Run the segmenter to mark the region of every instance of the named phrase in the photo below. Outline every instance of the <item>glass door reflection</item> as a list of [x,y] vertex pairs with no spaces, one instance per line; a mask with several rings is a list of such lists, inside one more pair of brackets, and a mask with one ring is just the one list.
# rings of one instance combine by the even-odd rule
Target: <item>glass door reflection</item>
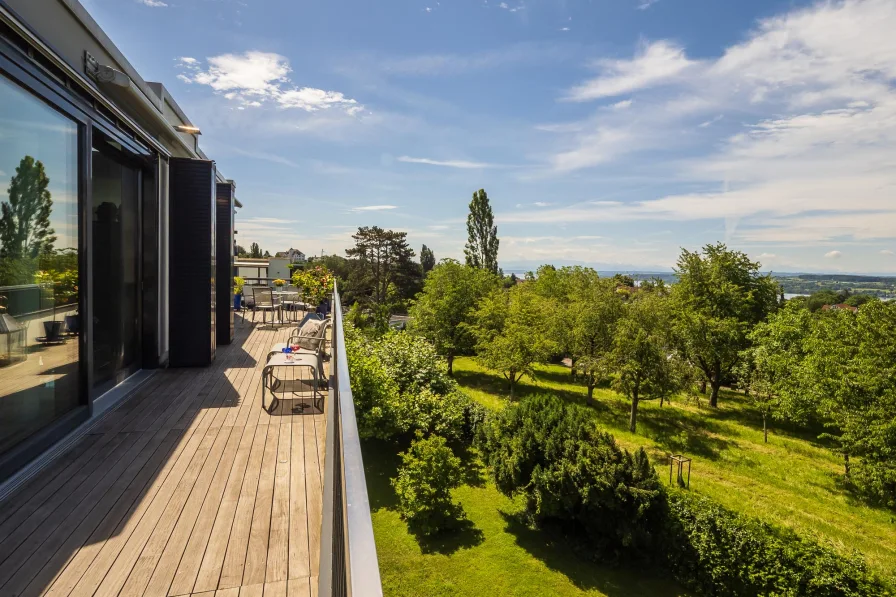
[[93,386],[101,392],[122,380],[140,366],[140,219],[140,169],[121,149],[119,145],[96,132],[93,141],[92,172],[92,210],[93,224],[92,239],[93,359]]

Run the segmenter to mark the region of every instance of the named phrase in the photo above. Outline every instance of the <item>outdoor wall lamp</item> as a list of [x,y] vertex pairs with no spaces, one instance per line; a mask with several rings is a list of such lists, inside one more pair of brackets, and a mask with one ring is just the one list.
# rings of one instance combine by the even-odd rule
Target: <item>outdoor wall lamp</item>
[[177,132],[195,135],[201,135],[201,130],[197,127],[190,125],[176,125],[173,127]]

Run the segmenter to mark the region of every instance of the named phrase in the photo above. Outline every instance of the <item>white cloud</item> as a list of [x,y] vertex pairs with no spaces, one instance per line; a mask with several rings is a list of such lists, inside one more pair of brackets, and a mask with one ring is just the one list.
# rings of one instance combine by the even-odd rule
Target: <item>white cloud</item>
[[637,9],[640,10],[646,10],[659,1],[660,0],[644,0],[637,5]]
[[[672,179],[703,190],[645,198],[628,204],[597,209],[588,204],[552,209],[513,212],[514,221],[569,223],[588,221],[655,220],[659,221],[722,220],[729,241],[759,244],[831,245],[842,242],[875,244],[896,237],[896,205],[891,201],[896,184],[892,148],[896,146],[896,86],[896,3],[888,0],[831,0],[762,21],[746,39],[725,49],[717,59],[689,60],[681,47],[669,41],[646,45],[630,60],[600,61],[600,76],[570,91],[566,99],[598,99],[626,93],[635,101],[625,110],[598,109],[586,120],[541,127],[557,134],[557,146],[546,159],[557,174],[619,161],[642,150],[665,153],[650,160],[667,168]],[[711,145],[699,145],[707,136],[696,129],[713,130],[724,114],[726,136]],[[742,130],[729,133],[738,124]]]
[[559,29],[561,30],[559,31],[566,32],[570,31],[570,27],[563,27]]
[[436,160],[425,158],[418,158],[407,156],[401,156],[395,159],[400,162],[453,168],[464,169],[477,169],[501,167],[500,165],[479,162],[460,160]]
[[284,109],[299,109],[308,112],[314,112],[336,108],[350,115],[357,115],[365,109],[354,99],[348,98],[341,92],[307,87],[295,88],[289,76],[291,70],[288,58],[275,53],[249,51],[242,54],[225,54],[208,58],[208,67],[203,70],[196,59],[189,57],[181,57],[177,63],[186,71],[177,77],[184,82],[207,85],[227,99],[238,102],[241,107],[260,107],[264,101],[269,101]]
[[507,3],[503,2],[502,1],[499,5],[499,8],[505,9],[509,9],[509,5]]
[[826,253],[825,253],[824,257],[828,259],[838,259],[842,257],[842,252],[837,250],[833,250]]
[[622,110],[630,108],[633,102],[630,98],[626,100],[623,100],[610,105],[610,108],[614,110]]
[[138,0],[138,2],[146,6],[155,8],[168,7],[168,4],[160,0]]
[[284,108],[298,108],[311,112],[336,106],[345,108],[348,113],[354,113],[361,108],[354,99],[348,99],[341,92],[327,91],[307,87],[303,88],[285,91],[277,96],[276,101]]
[[698,125],[699,128],[706,128],[719,121],[724,117],[720,114],[709,120],[707,120],[703,122]]
[[549,202],[537,201],[539,202],[534,202],[534,205],[538,207],[547,207],[553,204]]
[[588,101],[605,97],[610,97],[666,83],[678,76],[696,63],[687,58],[683,49],[669,41],[661,40],[643,46],[632,60],[602,60],[596,64],[602,72],[598,77],[571,89],[566,98],[571,101]]
[[397,206],[391,205],[374,205],[370,206],[364,206],[351,208],[351,211],[357,212],[376,211],[380,211],[397,209]]
[[887,256],[891,256],[896,255],[896,252],[895,252],[891,250],[881,250],[880,252],[879,250],[879,254]]

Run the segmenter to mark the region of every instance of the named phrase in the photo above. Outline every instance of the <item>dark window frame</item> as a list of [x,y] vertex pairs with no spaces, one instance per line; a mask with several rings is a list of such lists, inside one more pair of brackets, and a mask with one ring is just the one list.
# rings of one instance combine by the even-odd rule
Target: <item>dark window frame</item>
[[[91,298],[93,271],[90,257],[92,249],[92,192],[91,183],[93,138],[95,129],[120,144],[125,151],[136,157],[142,169],[138,189],[140,203],[138,230],[142,236],[138,245],[140,253],[139,260],[142,292],[138,292],[142,323],[137,333],[147,328],[147,324],[157,320],[157,314],[145,313],[145,264],[147,257],[143,252],[146,245],[142,218],[145,204],[153,203],[158,207],[159,193],[158,184],[154,186],[154,197],[144,197],[143,170],[151,174],[155,180],[159,181],[160,155],[147,148],[150,144],[136,141],[130,136],[130,132],[121,130],[116,122],[107,119],[79,93],[45,71],[40,64],[19,47],[0,35],[0,76],[75,123],[78,129],[77,154],[79,285],[79,310],[82,322],[82,331],[79,337],[79,406],[0,456],[0,481],[14,473],[91,417],[94,402],[107,388],[93,388],[93,344],[92,340],[93,302]],[[150,357],[142,350],[140,366]],[[158,263],[158,255],[148,257],[152,263]],[[142,345],[143,337],[138,339],[138,345]]]

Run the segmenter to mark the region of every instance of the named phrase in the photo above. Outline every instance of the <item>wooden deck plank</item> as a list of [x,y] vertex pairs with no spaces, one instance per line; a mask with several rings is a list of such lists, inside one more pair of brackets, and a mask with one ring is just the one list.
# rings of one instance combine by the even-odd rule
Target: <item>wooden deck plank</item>
[[[221,456],[215,461],[209,457],[193,491],[164,547],[148,585],[142,595],[164,597],[168,594],[173,578],[194,532],[199,536],[202,533],[195,528],[200,523],[199,519],[204,507],[207,512],[216,511],[242,435],[242,429],[224,427],[219,435],[216,444],[226,440]],[[145,561],[149,555],[146,548],[140,558]]]
[[287,417],[279,425],[279,437],[268,547],[265,582],[287,580],[288,574],[290,499],[291,417]]
[[[55,460],[48,466],[30,479],[15,492],[0,503],[0,525],[14,515],[21,521],[22,514],[18,511],[24,506],[36,509],[40,504],[36,502],[40,493],[49,484],[54,483],[58,486],[75,473],[78,467],[77,462],[86,460],[85,454],[91,453],[90,446],[100,439],[100,435],[86,435],[79,442],[63,455]],[[48,490],[44,495],[51,495],[54,491]]]
[[304,417],[292,417],[291,424],[292,441],[291,448],[291,461],[296,464],[292,471],[290,479],[290,517],[289,540],[289,580],[310,575],[310,562],[308,536],[304,445]]
[[310,589],[310,579],[307,577],[304,578],[290,579],[287,584],[287,597],[310,597],[311,594]]
[[264,584],[253,585],[240,587],[239,597],[263,597],[264,591]]
[[[86,492],[85,483],[94,477],[97,471],[103,472],[102,465],[107,461],[116,460],[122,455],[115,453],[118,446],[127,439],[127,434],[110,434],[104,443],[101,439],[96,445],[105,449],[102,453],[88,462],[61,488],[25,519],[14,518],[7,521],[11,531],[0,537],[0,586],[15,570],[9,571],[8,559],[15,554],[17,550],[56,510],[74,496],[78,500],[78,495]],[[5,572],[10,574],[4,578]]]
[[[188,538],[199,509],[208,491],[208,485],[214,473],[230,434],[230,429],[209,429],[206,435],[206,441],[211,440],[211,445],[205,454],[200,447],[200,454],[185,474],[180,488],[175,492],[139,553],[139,557],[129,572],[126,582],[117,594],[123,597],[136,597],[143,595],[167,544],[181,520],[184,520],[183,526],[189,527],[182,533]],[[167,593],[167,584],[162,591],[163,595]]]
[[[242,585],[242,581],[253,514],[265,449],[267,443],[268,425],[258,425],[256,431],[248,466],[241,488],[235,516],[228,539],[224,563],[210,562],[205,557],[196,585],[196,589],[207,587],[214,581],[218,588],[229,588]],[[218,573],[214,572],[217,567]]]
[[[51,593],[62,576],[77,562],[80,566],[77,580],[101,548],[105,538],[111,536],[124,517],[136,507],[135,503],[148,487],[174,449],[178,439],[173,432],[165,431],[165,439],[131,484],[125,490],[95,528],[90,529],[92,522],[86,519],[73,534],[68,543],[58,550],[56,557],[61,559],[65,554],[69,554],[65,563],[50,561],[35,578],[27,592],[38,592],[31,589],[47,587]],[[61,584],[57,593],[69,594],[73,585],[63,588]],[[82,539],[84,532],[89,532],[88,538]],[[52,572],[53,576],[48,578]]]
[[[185,595],[191,592],[196,582],[204,556],[207,552],[211,561],[223,562],[226,544],[239,495],[239,490],[248,460],[256,428],[244,427],[232,464],[222,481],[217,475],[200,512],[197,522],[175,574],[168,592],[169,595]],[[224,468],[218,470],[223,474]]]
[[267,551],[270,528],[273,497],[278,444],[280,427],[271,423],[268,428],[263,464],[259,480],[248,545],[242,582],[243,585],[257,584],[265,581]]
[[129,453],[116,464],[79,504],[73,506],[71,510],[59,509],[53,514],[62,518],[60,523],[10,581],[3,587],[3,591],[20,594],[30,585],[45,587],[53,578],[52,570],[61,570],[77,549],[96,527],[145,468],[165,441],[168,430],[158,432],[145,432]]
[[265,583],[263,597],[287,597],[287,581],[278,581],[271,583]]
[[309,540],[310,571],[316,572],[319,568],[321,528],[322,520],[322,485],[319,466],[317,462],[318,454],[313,418],[309,416],[303,416],[305,449],[305,466],[308,536]]
[[[146,510],[138,520],[128,521],[134,525],[125,532],[107,541],[104,547],[73,590],[73,594],[115,594],[120,590],[162,513],[167,508],[170,497],[188,482],[190,474],[198,473],[197,468],[204,456],[202,448],[207,452],[213,438],[206,438],[204,434],[194,434],[189,439],[187,445],[180,454],[175,465],[167,475],[163,484]],[[126,534],[124,541],[120,541],[121,537]]]

